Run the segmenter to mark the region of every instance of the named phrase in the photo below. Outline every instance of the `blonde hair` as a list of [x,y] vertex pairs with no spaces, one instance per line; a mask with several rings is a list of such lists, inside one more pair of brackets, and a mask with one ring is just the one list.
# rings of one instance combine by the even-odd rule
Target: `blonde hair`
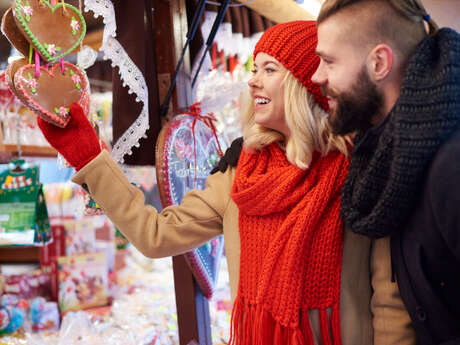
[[241,118],[245,148],[252,150],[260,150],[274,142],[282,143],[286,150],[287,160],[302,169],[307,169],[311,163],[313,152],[318,151],[323,156],[334,150],[338,150],[344,154],[348,155],[347,143],[351,143],[349,138],[333,135],[328,124],[328,115],[318,104],[302,83],[288,70],[282,84],[284,88],[284,103],[286,122],[290,132],[290,136],[286,143],[284,135],[277,131],[255,124],[253,100],[247,91],[240,98]]

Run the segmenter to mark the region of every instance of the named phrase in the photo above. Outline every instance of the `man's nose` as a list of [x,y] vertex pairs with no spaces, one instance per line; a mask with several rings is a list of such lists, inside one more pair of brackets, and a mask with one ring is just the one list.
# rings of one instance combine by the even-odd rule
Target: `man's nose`
[[323,65],[323,62],[321,62],[318,67],[317,69],[311,78],[312,82],[320,85],[325,84],[327,80],[327,76]]

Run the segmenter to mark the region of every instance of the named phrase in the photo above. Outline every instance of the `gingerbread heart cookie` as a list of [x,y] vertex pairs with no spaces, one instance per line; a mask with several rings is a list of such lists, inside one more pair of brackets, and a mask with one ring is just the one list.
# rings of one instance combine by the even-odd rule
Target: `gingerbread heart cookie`
[[49,70],[42,66],[38,78],[36,75],[36,67],[33,63],[20,67],[14,75],[14,80],[15,92],[26,104],[30,108],[39,116],[49,122],[61,127],[65,127],[70,120],[69,108],[72,103],[78,102],[87,114],[89,107],[89,97],[86,91],[87,83],[85,77],[78,67],[68,62],[60,64],[56,64]]
[[64,4],[60,2],[52,6],[48,0],[15,0],[12,7],[13,11],[13,15],[18,28],[27,40],[32,44],[46,62],[54,62],[73,51],[81,42],[86,32],[86,24],[84,18],[77,8],[68,4]]
[[15,21],[12,10],[10,7],[4,14],[2,18],[1,29],[2,32],[6,37],[11,44],[21,53],[25,56],[27,56],[29,51],[30,44],[25,38],[21,31],[18,28]]
[[13,61],[7,66],[6,73],[6,80],[10,89],[13,93],[16,93],[16,89],[14,83],[14,76],[19,69],[20,68],[28,64],[27,60],[25,58],[21,58]]
[[14,76],[19,69],[24,66],[28,64],[27,60],[25,58],[21,58],[13,61],[8,65],[6,72],[6,80],[10,89],[19,99],[24,105],[27,105],[27,101],[22,94],[17,92],[14,82]]

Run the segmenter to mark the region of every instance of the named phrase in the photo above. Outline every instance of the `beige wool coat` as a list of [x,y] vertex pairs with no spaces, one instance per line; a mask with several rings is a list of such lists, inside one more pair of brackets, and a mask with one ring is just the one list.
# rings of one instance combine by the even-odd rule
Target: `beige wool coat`
[[[136,248],[148,257],[156,258],[182,254],[204,243],[214,237],[223,234],[228,265],[232,301],[236,296],[239,276],[240,242],[238,227],[238,208],[230,197],[235,172],[235,168],[230,168],[224,173],[219,172],[208,177],[205,190],[193,190],[185,195],[180,206],[169,206],[159,213],[151,205],[145,205],[143,193],[130,183],[108,152],[104,150],[73,177],[74,182],[81,185],[86,184],[92,196],[116,226]],[[389,265],[379,264],[380,260],[388,260],[389,254],[384,242],[377,242],[376,251],[371,254],[372,242],[368,239],[345,229],[344,236],[343,263],[341,279],[341,298],[340,302],[342,345],[410,345],[415,344],[412,331],[395,283],[391,284]],[[310,316],[316,344],[320,344],[319,312],[313,310]],[[373,289],[377,292],[372,296],[371,283],[376,284]],[[371,269],[373,276],[371,282]]]

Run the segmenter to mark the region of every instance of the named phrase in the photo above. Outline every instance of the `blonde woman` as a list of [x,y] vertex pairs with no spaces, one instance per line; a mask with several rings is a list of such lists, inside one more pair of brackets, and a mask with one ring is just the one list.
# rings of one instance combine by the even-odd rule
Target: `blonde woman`
[[347,173],[347,141],[331,134],[327,124],[328,99],[321,94],[319,87],[311,82],[311,77],[320,62],[315,50],[317,40],[316,23],[307,21],[297,21],[273,26],[261,38],[254,51],[255,67],[249,84],[251,103],[243,117],[244,137],[241,153],[236,142],[219,165],[217,172],[208,178],[205,190],[193,190],[184,196],[181,205],[169,207],[158,213],[153,207],[145,205],[142,192],[131,185],[106,151],[100,151],[96,138],[82,111],[76,105],[71,108],[72,120],[66,129],[57,128],[38,119],[39,124],[48,140],[78,171],[73,181],[88,188],[93,197],[114,223],[139,250],[149,257],[160,257],[181,254],[219,235],[224,234],[233,302],[231,344],[325,344],[366,345],[372,343],[369,310],[368,240],[346,232],[345,238],[339,213],[341,188]]

